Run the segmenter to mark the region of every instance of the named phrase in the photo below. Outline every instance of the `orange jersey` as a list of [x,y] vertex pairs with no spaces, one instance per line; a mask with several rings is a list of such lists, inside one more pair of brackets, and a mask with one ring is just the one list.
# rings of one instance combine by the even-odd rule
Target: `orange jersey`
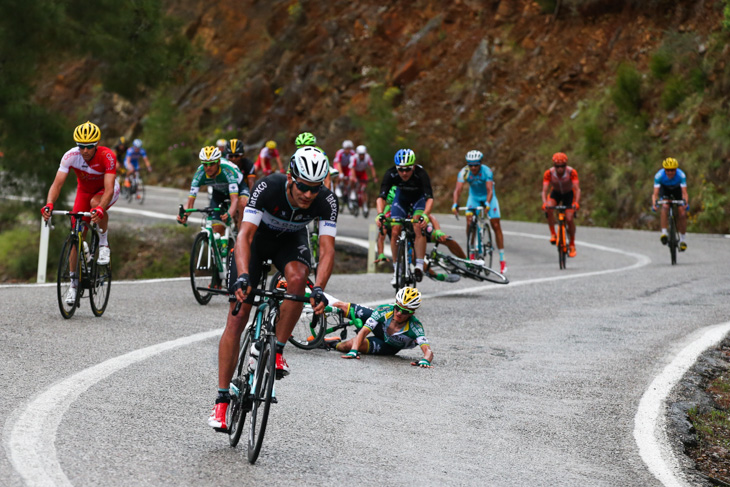
[[553,190],[563,194],[573,190],[573,185],[579,183],[578,175],[576,170],[569,166],[567,166],[561,178],[557,173],[555,166],[545,171],[543,179],[543,184],[547,184],[551,185]]

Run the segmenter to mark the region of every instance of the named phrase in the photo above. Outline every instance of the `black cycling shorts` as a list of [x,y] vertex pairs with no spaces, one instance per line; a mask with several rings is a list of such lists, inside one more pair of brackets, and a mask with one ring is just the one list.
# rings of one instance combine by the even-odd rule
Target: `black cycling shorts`
[[572,190],[564,193],[561,193],[553,189],[550,194],[550,199],[555,200],[557,206],[563,205],[569,208],[572,207],[573,200],[574,194]]
[[675,200],[679,200],[683,199],[682,196],[682,191],[681,186],[672,186],[660,185],[659,190],[659,199]]
[[[310,268],[311,262],[311,256],[306,229],[279,236],[269,236],[257,232],[254,236],[251,246],[251,259],[249,263],[249,281],[252,288],[256,288],[261,278],[263,261],[270,259],[276,268],[283,273],[287,264],[292,261],[298,261]],[[235,258],[231,258],[228,274],[228,286],[231,297],[229,301],[234,302],[233,287],[239,275],[236,268]],[[254,299],[254,295],[249,295],[244,302],[252,304]]]

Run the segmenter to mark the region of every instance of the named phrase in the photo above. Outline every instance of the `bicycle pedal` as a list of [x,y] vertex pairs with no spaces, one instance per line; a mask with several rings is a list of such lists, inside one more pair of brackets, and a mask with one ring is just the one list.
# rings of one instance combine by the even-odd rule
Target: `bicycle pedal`
[[272,397],[271,399],[271,403],[273,404],[277,404],[278,403],[278,399],[276,397]]

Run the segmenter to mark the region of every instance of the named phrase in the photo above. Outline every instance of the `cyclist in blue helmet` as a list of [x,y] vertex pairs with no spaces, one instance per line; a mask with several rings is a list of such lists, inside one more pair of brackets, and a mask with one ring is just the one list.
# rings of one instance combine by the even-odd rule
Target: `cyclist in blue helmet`
[[[416,163],[416,157],[414,151],[410,149],[399,149],[394,156],[395,166],[387,170],[382,180],[380,192],[376,202],[378,214],[378,226],[382,225],[382,221],[385,217],[384,212],[389,191],[395,186],[395,193],[391,207],[391,218],[423,217],[422,223],[416,224],[415,241],[416,263],[415,277],[418,282],[422,279],[424,259],[427,241],[422,231],[423,227],[428,223],[433,204],[433,193],[429,177],[424,168]],[[397,255],[397,239],[401,229],[401,225],[392,225],[391,246],[392,255]],[[396,263],[394,258],[394,274],[390,284],[396,285]]]

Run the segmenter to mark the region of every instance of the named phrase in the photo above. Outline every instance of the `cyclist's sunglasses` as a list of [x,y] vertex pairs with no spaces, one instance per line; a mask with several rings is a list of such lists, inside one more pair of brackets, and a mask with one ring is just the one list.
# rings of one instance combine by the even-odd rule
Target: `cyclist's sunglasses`
[[298,190],[304,193],[309,192],[313,193],[311,194],[316,194],[322,189],[323,185],[321,184],[315,186],[311,186],[300,182],[293,178],[292,179],[295,183]]
[[97,145],[97,143],[89,144],[83,144],[77,143],[77,147],[80,149],[94,149]]
[[219,160],[215,160],[217,161],[207,161],[209,162],[201,161],[201,163],[205,166],[211,166],[219,163]]
[[412,310],[404,308],[396,304],[394,307],[394,310],[399,312],[402,314],[406,314],[410,315],[414,314],[415,310]]
[[402,172],[408,172],[412,170],[413,170],[413,166],[407,166],[405,167],[399,167],[398,166],[397,171]]
[[564,168],[568,165],[566,164],[554,164],[554,167],[557,168]]

